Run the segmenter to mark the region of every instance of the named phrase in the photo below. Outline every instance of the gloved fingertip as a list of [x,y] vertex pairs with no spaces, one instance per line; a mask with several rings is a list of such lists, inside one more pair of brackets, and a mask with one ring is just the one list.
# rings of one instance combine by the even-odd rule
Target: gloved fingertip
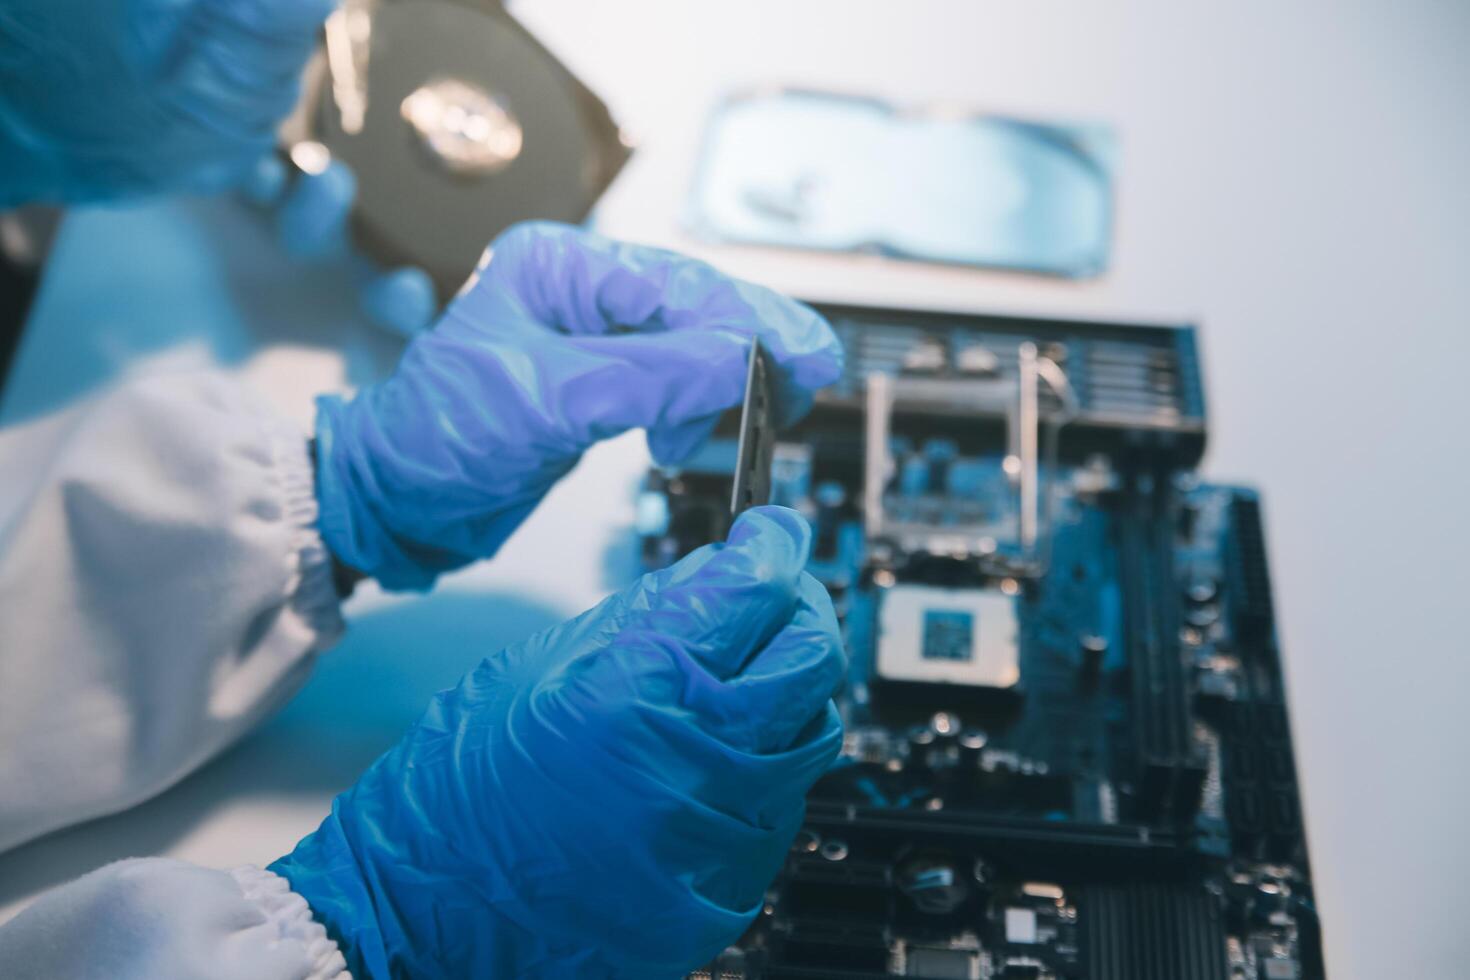
[[796,511],[783,506],[765,505],[745,511],[738,516],[727,536],[727,543],[732,546],[762,546],[773,551],[790,549],[791,558],[798,566],[804,566],[810,555],[812,532],[810,523]]
[[241,195],[249,202],[260,207],[265,207],[275,204],[283,194],[287,177],[285,164],[274,153],[262,155],[246,174],[239,188]]
[[845,674],[848,665],[835,612],[827,590],[809,574],[803,573],[798,587],[799,603],[791,621],[756,655],[724,693],[733,700],[730,717],[739,718],[746,724],[731,731],[745,737],[757,752],[784,752],[822,728],[812,723],[820,719]]
[[801,419],[811,408],[814,392],[839,380],[844,370],[844,349],[832,326],[820,313],[803,303],[758,287],[746,287],[753,296],[752,307],[759,313],[760,333],[776,364],[776,419],[778,426],[788,426]]
[[788,675],[792,669],[808,672],[804,686],[817,688],[812,693],[818,702],[833,695],[847,667],[847,661],[835,608],[828,590],[810,573],[803,571],[797,581],[798,606],[790,623],[748,667],[747,676]]
[[735,675],[746,661],[788,624],[799,600],[800,582],[809,549],[809,528],[797,512],[781,507],[764,507],[745,512],[735,523],[726,542],[698,549],[668,568],[645,577],[640,586],[651,597],[643,631],[665,646],[677,642],[686,655],[722,679]]
[[647,431],[647,441],[650,452],[656,463],[662,466],[673,466],[684,462],[704,443],[719,420],[719,414],[675,425],[657,427]]
[[333,250],[345,241],[346,223],[356,196],[357,185],[355,175],[346,165],[334,160],[320,173],[300,175],[288,192],[278,216],[278,227],[281,243],[287,253],[299,258],[315,257]]
[[361,304],[365,314],[377,325],[408,338],[428,328],[438,310],[437,298],[433,282],[425,271],[416,267],[404,267],[370,278],[362,288],[360,294]]

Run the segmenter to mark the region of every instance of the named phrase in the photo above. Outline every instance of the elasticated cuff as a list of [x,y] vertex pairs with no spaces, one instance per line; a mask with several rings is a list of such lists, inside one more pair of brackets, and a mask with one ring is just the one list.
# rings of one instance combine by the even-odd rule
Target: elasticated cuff
[[272,420],[270,436],[286,521],[292,529],[292,578],[290,585],[293,606],[319,635],[318,649],[328,646],[340,636],[344,627],[340,611],[340,597],[333,579],[334,563],[318,526],[320,511],[316,491],[315,471],[306,437],[298,430],[281,420]]
[[299,943],[306,949],[311,968],[304,980],[352,980],[342,953],[337,944],[327,934],[323,926],[315,920],[305,899],[292,891],[285,879],[269,871],[248,865],[233,869],[228,872],[240,887],[245,899],[265,915],[274,932],[277,941]]

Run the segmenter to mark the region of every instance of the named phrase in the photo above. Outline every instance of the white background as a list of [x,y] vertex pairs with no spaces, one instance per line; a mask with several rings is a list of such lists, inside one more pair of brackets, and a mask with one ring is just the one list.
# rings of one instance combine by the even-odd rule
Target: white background
[[[1206,474],[1262,487],[1319,901],[1333,980],[1462,977],[1469,952],[1460,884],[1470,868],[1463,755],[1470,648],[1466,576],[1470,321],[1470,3],[1356,3],[764,2],[722,3],[532,0],[514,8],[612,107],[641,148],[602,206],[600,226],[620,236],[695,250],[676,225],[705,109],[719,94],[751,83],[799,83],[918,101],[952,100],[1015,113],[1111,121],[1121,134],[1119,208],[1112,270],[1088,284],[737,249],[699,250],[729,270],[815,298],[1199,322],[1212,423]],[[634,436],[591,453],[494,563],[456,576],[428,600],[355,600],[356,628],[297,701],[253,739],[167,795],[131,813],[66,832],[0,858],[0,919],[37,891],[115,856],[164,852],[215,865],[270,861],[316,824],[332,796],[412,719],[428,692],[451,681],[478,653],[583,608],[624,574],[632,489],[647,459]],[[80,360],[91,380],[179,339],[166,328],[136,345],[91,325],[107,289],[161,297],[157,318],[192,312],[213,357],[242,365],[304,422],[313,391],[371,377],[392,361],[393,346],[311,291],[340,286],[328,268],[308,286],[280,260],[257,256],[266,237],[231,205],[78,215],[66,229],[36,317],[50,329],[26,340],[10,399],[40,390]],[[203,239],[236,263],[218,281],[234,290],[234,312],[222,317],[209,277],[172,281],[153,263],[88,263],[94,244],[146,225],[184,254]]]

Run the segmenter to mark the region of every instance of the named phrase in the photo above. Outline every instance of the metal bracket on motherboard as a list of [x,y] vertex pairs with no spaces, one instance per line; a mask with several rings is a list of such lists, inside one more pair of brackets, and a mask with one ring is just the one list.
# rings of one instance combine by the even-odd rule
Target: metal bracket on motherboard
[[[969,379],[962,390],[976,408],[1007,417],[1007,451],[1002,466],[1016,489],[1016,555],[999,554],[994,538],[982,530],[891,522],[884,507],[884,494],[895,472],[890,447],[893,410],[913,384],[907,379],[880,372],[870,373],[865,382],[865,441],[863,507],[865,531],[870,540],[892,539],[909,551],[922,550],[959,557],[973,557],[994,566],[997,573],[1035,578],[1044,573],[1048,562],[1052,520],[1050,487],[1057,468],[1057,446],[1060,429],[1077,414],[1077,399],[1063,368],[1053,359],[1041,354],[1034,343],[1024,342],[1018,348],[1016,377],[986,384]],[[1043,386],[1051,391],[1061,405],[1059,410],[1044,411],[1040,395]],[[924,395],[933,398],[935,381],[922,381]]]

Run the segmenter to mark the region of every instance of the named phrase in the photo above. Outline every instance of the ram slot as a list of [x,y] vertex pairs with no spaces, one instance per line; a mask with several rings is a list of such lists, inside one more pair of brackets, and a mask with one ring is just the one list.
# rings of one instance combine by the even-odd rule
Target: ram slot
[[1191,819],[1198,809],[1206,765],[1193,736],[1184,663],[1178,642],[1179,626],[1178,590],[1174,573],[1173,511],[1176,501],[1169,472],[1160,470],[1143,476],[1132,475],[1118,515],[1119,570],[1124,601],[1124,622],[1133,695],[1133,720],[1139,769],[1137,795],[1143,819],[1181,822]]

